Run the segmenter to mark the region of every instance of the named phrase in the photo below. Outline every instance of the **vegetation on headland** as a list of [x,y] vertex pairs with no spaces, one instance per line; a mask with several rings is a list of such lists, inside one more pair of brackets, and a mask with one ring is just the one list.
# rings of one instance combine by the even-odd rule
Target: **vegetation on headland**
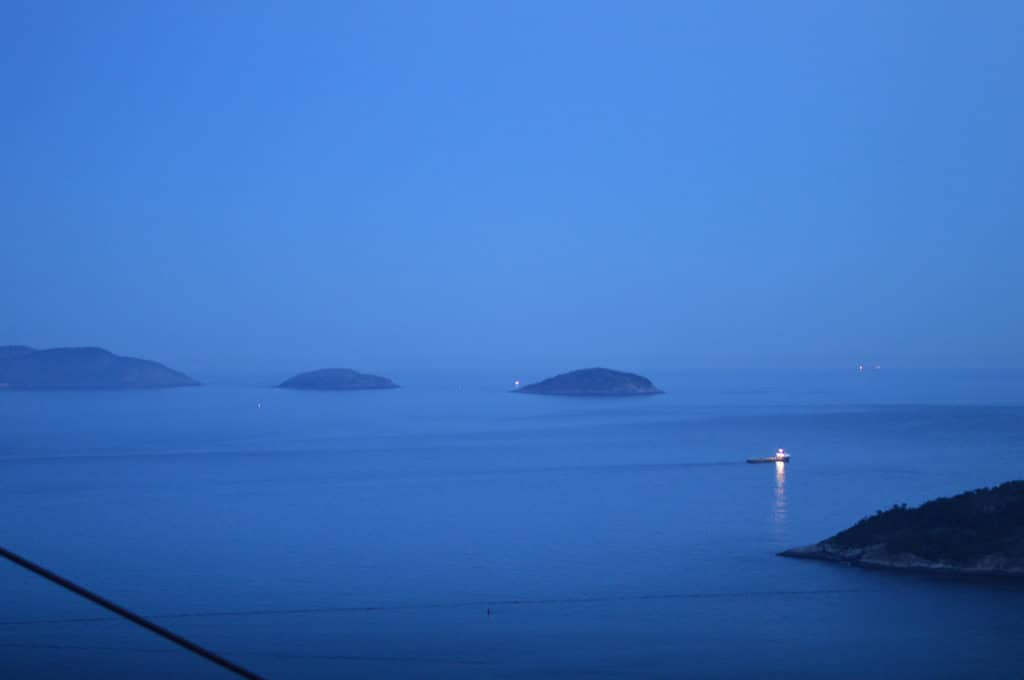
[[782,555],[846,562],[868,566],[927,569],[968,573],[1024,574],[1024,481],[1013,481],[991,488],[984,488],[930,501],[916,508],[898,505],[865,518],[853,526],[815,545],[785,551]]
[[968,561],[998,552],[1011,557],[1024,558],[1024,481],[1012,481],[993,488],[983,488],[927,502],[917,508],[909,508],[904,504],[880,511],[828,540],[833,543],[848,547],[884,542],[891,552],[913,554],[926,559],[946,559]]

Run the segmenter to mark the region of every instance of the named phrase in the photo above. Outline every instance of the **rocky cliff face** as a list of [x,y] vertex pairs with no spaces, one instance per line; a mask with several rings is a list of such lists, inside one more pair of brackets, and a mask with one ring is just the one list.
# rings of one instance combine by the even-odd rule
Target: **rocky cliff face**
[[903,553],[891,554],[886,544],[877,544],[859,548],[850,548],[831,544],[826,541],[814,545],[790,549],[782,552],[782,556],[837,562],[864,567],[906,570],[968,575],[1000,575],[1024,576],[1024,561],[999,554],[986,555],[970,560],[926,559],[911,553]]

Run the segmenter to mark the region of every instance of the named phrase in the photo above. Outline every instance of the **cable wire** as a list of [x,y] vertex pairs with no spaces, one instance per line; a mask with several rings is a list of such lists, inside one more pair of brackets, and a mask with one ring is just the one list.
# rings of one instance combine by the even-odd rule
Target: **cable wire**
[[0,545],[0,556],[120,616],[184,648],[189,651],[210,661],[241,677],[251,680],[263,680],[262,677],[187,639],[53,572],[5,548]]

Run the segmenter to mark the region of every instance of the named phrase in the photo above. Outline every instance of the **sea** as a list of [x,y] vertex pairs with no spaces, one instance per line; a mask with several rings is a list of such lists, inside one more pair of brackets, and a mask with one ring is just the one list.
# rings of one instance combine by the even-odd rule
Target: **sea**
[[[879,510],[1024,478],[1024,373],[877,369],[826,371],[649,371],[665,395],[629,398],[566,398],[509,393],[512,375],[393,375],[402,389],[358,392],[296,392],[248,383],[148,391],[0,391],[0,544],[267,678],[527,678],[564,677],[825,678],[1021,678],[1024,670],[1024,585],[1010,580],[961,579],[873,570],[779,557],[777,552],[826,538]],[[0,678],[228,678],[230,673],[8,562],[0,560]],[[745,464],[748,457],[770,455],[781,446],[793,457],[786,466]]]

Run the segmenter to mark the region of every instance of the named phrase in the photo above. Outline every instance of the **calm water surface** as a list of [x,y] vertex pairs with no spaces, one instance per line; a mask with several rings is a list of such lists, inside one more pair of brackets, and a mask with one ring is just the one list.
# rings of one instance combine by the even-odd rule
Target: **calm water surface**
[[[1019,376],[880,374],[704,374],[656,376],[668,394],[652,398],[579,400],[508,394],[486,379],[408,379],[398,391],[322,394],[227,386],[151,392],[0,392],[0,542],[270,677],[503,677],[687,675],[703,677],[1020,677],[1024,670],[1024,588],[1010,583],[963,582],[782,559],[776,551],[825,538],[875,510],[1024,477],[1024,383]],[[207,664],[8,564],[0,564],[0,677],[226,677]],[[794,456],[785,469],[742,462],[781,446]]]

